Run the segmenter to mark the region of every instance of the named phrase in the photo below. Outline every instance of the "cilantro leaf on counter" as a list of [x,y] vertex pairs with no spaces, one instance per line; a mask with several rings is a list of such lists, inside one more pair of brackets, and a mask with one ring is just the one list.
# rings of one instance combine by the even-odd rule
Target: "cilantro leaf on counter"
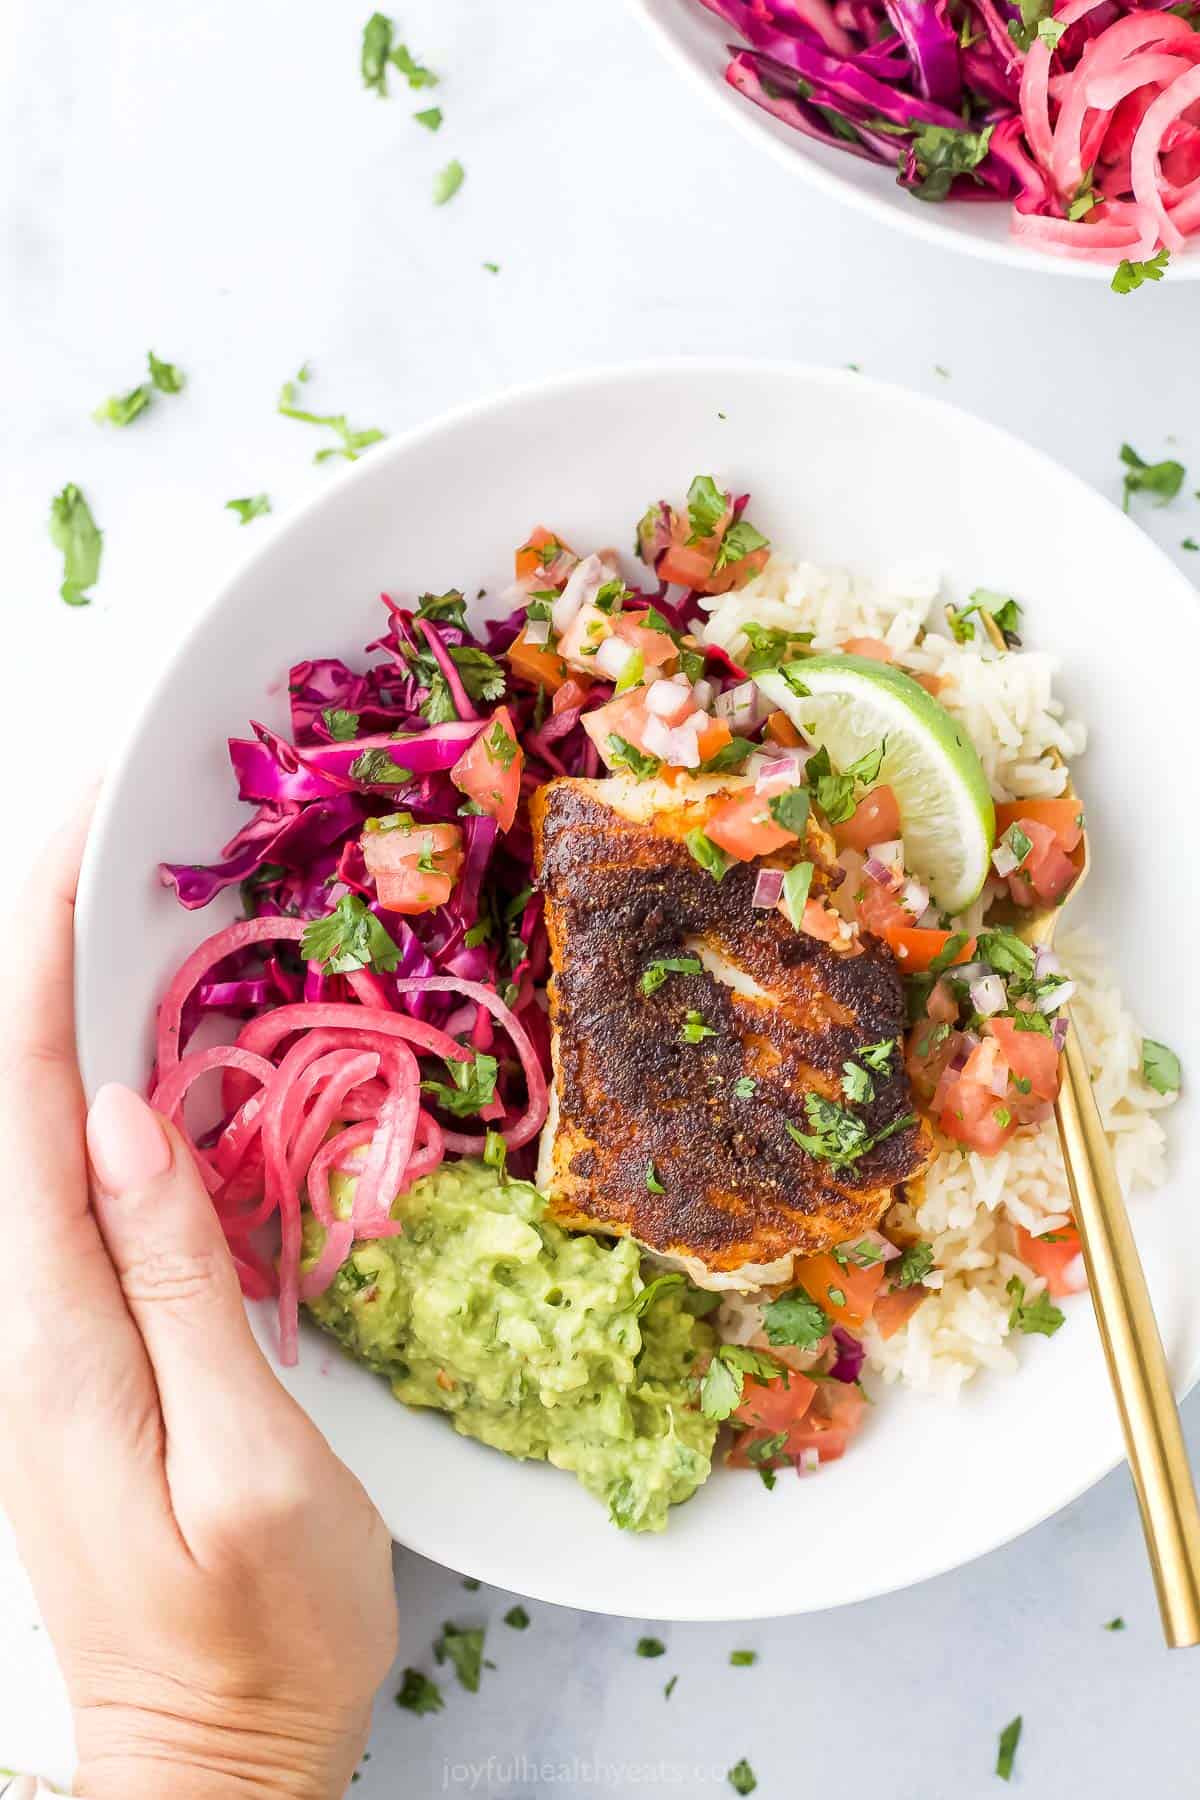
[[730,1653],[729,1662],[732,1667],[746,1667],[753,1666],[757,1660],[757,1652],[750,1650],[735,1650]]
[[433,200],[435,205],[440,206],[445,205],[460,189],[465,178],[465,171],[460,161],[454,159],[435,174],[433,186]]
[[186,375],[175,365],[159,359],[151,349],[148,353],[148,366],[154,388],[165,394],[176,395],[181,392],[186,382]]
[[436,106],[418,112],[413,115],[415,121],[428,130],[435,132],[439,130],[443,122],[443,114],[441,108]]
[[149,384],[142,384],[121,395],[111,396],[93,411],[93,417],[97,422],[113,424],[118,427],[128,426],[149,407],[154,392]]
[[734,1792],[740,1796],[746,1796],[757,1790],[757,1780],[747,1759],[743,1758],[727,1772],[727,1779]]
[[1127,466],[1123,481],[1123,510],[1128,513],[1132,496],[1140,492],[1155,495],[1160,506],[1165,505],[1179,494],[1186,475],[1185,467],[1176,460],[1166,459],[1156,464],[1147,464],[1129,444],[1122,444],[1120,452],[1121,461]]
[[64,572],[60,595],[63,601],[72,606],[90,605],[91,596],[84,591],[95,584],[99,576],[103,538],[82,492],[75,483],[67,483],[61,493],[52,500],[49,524],[50,541],[64,556]]
[[439,1685],[415,1669],[408,1667],[403,1672],[402,1687],[395,1696],[396,1705],[419,1716],[440,1711],[444,1708],[444,1701]]
[[405,78],[410,89],[417,90],[438,86],[440,78],[430,69],[420,64],[413,58],[406,45],[400,44],[391,51],[390,61]]
[[1002,1731],[999,1738],[997,1758],[995,1768],[996,1775],[1007,1781],[1011,1781],[1016,1750],[1021,1736],[1023,1720],[1019,1714]]
[[444,1622],[440,1638],[434,1643],[434,1656],[439,1666],[448,1660],[454,1668],[460,1685],[466,1690],[475,1694],[479,1691],[481,1670],[483,1666],[484,1627],[462,1628],[451,1622]]
[[321,415],[297,406],[297,382],[307,382],[311,377],[311,372],[305,364],[294,380],[286,381],[282,386],[277,404],[277,411],[285,417],[332,430],[341,440],[340,444],[326,446],[315,453],[313,461],[319,464],[336,456],[342,456],[351,461],[357,460],[360,454],[375,443],[383,440],[386,434],[378,428],[357,429],[350,427],[345,414]]
[[386,15],[376,11],[369,19],[363,29],[360,57],[360,67],[364,87],[383,97],[387,96],[387,68],[391,53],[393,29],[392,20]]
[[268,494],[261,493],[257,495],[230,500],[225,503],[225,510],[230,510],[238,515],[239,523],[244,526],[257,518],[270,513],[272,509]]
[[503,1622],[511,1628],[518,1630],[526,1630],[530,1623],[530,1617],[526,1609],[518,1603],[508,1610],[503,1616]]
[[636,1653],[640,1658],[655,1659],[665,1654],[666,1647],[659,1638],[648,1636],[643,1636],[637,1641]]

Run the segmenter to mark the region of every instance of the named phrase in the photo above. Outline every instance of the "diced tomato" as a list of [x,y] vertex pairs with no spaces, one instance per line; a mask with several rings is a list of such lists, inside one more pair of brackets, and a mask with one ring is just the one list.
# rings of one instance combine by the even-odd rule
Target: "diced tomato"
[[411,915],[427,912],[448,902],[454,885],[455,876],[436,867],[431,871],[423,871],[412,861],[395,871],[380,875],[375,882],[380,905],[388,910]]
[[890,1290],[878,1297],[873,1310],[872,1319],[882,1338],[886,1340],[896,1334],[907,1322],[928,1296],[929,1290],[917,1284],[906,1288]]
[[500,706],[450,772],[452,782],[488,814],[496,818],[501,830],[509,831],[515,818],[519,798],[524,758],[508,708]]
[[837,1381],[823,1381],[799,1428],[789,1432],[789,1448],[794,1447],[792,1454],[799,1455],[814,1449],[821,1463],[840,1459],[862,1423],[869,1403],[856,1385]]
[[647,626],[648,611],[636,612],[621,612],[612,621],[614,635],[641,651],[645,667],[661,667],[678,657],[678,648],[667,632]]
[[883,663],[892,663],[895,659],[893,651],[883,640],[869,636],[846,639],[840,647],[843,652]]
[[967,1079],[965,1070],[952,1085],[940,1112],[938,1124],[945,1135],[985,1155],[995,1155],[1017,1129],[1017,1123],[1005,1101],[994,1093],[989,1085]]
[[767,718],[764,730],[764,738],[783,747],[797,747],[802,745],[804,741],[801,735],[786,713],[780,710],[771,713]]
[[732,731],[724,719],[709,718],[703,725],[698,738],[698,749],[702,764],[716,755],[727,745],[732,742]]
[[[792,1447],[793,1433],[799,1433],[817,1390],[817,1384],[802,1374],[789,1371],[786,1387],[783,1377],[764,1382],[749,1374],[745,1377],[742,1400],[733,1416],[735,1422],[748,1427],[740,1435],[728,1458],[733,1467],[766,1466],[795,1457],[802,1446]],[[763,1463],[747,1454],[752,1446],[781,1433],[787,1433],[787,1441]]]
[[942,677],[931,673],[919,673],[914,675],[914,679],[935,698],[939,696],[945,683]]
[[844,921],[821,900],[810,898],[806,902],[803,911],[800,928],[802,932],[822,942],[833,943],[842,933]]
[[865,852],[873,845],[895,840],[901,835],[900,811],[894,792],[888,784],[881,784],[862,797],[850,819],[834,826],[834,838],[839,849],[851,848]]
[[742,585],[765,565],[769,551],[760,549],[732,563],[717,573],[714,569],[721,541],[733,518],[732,507],[727,504],[712,536],[690,545],[687,540],[691,534],[688,513],[675,516],[672,531],[673,541],[657,564],[656,572],[661,580],[711,594],[720,594]]
[[900,903],[896,895],[882,885],[864,877],[862,883],[862,893],[858,903],[858,919],[865,929],[885,938],[890,931],[902,932],[911,929],[913,923],[912,916]]
[[[886,925],[880,933],[892,949],[903,973],[926,972],[932,962],[945,948],[952,934],[946,931]],[[974,954],[977,941],[973,937],[968,939],[953,960],[955,964],[969,962]]]
[[1018,1224],[1016,1231],[1018,1257],[1046,1280],[1050,1296],[1057,1298],[1084,1291],[1088,1285],[1082,1258],[1082,1247],[1078,1232],[1073,1225],[1059,1226],[1051,1233],[1037,1237]]
[[594,653],[605,640],[613,634],[613,622],[607,614],[590,603],[585,603],[579,609],[559,639],[558,652],[562,659],[569,665],[582,665],[585,672],[594,671],[595,665]]
[[1060,1079],[1060,1056],[1051,1037],[1039,1031],[1021,1031],[1009,1017],[996,1017],[989,1021],[991,1034],[999,1044],[1014,1078],[1029,1082],[1032,1095],[1041,1100],[1051,1102],[1057,1098]]
[[768,796],[750,787],[720,804],[704,826],[705,834],[729,855],[740,861],[749,861],[798,841],[795,834],[778,824],[770,814]]
[[1077,879],[1079,872],[1070,858],[1056,846],[1051,846],[1035,864],[1032,857],[1027,869],[1035,893],[1043,902],[1052,903],[1063,897]]
[[545,645],[534,645],[527,642],[524,628],[505,654],[514,674],[536,685],[541,684],[549,693],[556,694],[569,679],[566,664],[557,652]]
[[515,551],[515,571],[518,581],[546,567],[545,559],[538,553],[552,546],[571,555],[567,546],[545,527],[537,526],[530,534],[528,540]]
[[453,858],[456,854],[461,863],[462,830],[451,824],[414,822],[412,826],[381,830],[364,829],[361,842],[365,862],[371,875],[397,870],[406,862],[414,862],[421,857]]
[[884,1266],[880,1263],[864,1269],[849,1261],[843,1266],[830,1253],[822,1253],[797,1262],[793,1276],[814,1301],[823,1308],[833,1322],[855,1330],[870,1316],[884,1277]]
[[1014,824],[1023,826],[1030,821],[1051,831],[1059,848],[1068,855],[1075,850],[1082,838],[1082,804],[1076,799],[1022,800],[997,804],[995,808],[997,841],[1003,838],[1006,831]]
[[552,713],[556,715],[582,705],[590,692],[593,684],[589,679],[581,675],[571,674],[555,692],[551,705]]

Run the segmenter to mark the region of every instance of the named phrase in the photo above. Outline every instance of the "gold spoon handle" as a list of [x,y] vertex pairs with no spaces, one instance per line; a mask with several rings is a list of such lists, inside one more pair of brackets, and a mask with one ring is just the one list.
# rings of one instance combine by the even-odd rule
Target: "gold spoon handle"
[[1166,1360],[1143,1271],[1076,1029],[1072,1027],[1065,1042],[1065,1075],[1055,1113],[1095,1312],[1121,1419],[1168,1647],[1188,1647],[1200,1644],[1200,1512]]

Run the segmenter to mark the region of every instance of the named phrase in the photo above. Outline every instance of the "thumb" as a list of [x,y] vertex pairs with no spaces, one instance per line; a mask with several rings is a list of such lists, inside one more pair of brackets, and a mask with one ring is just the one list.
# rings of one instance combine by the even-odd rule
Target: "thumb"
[[96,1187],[94,1213],[130,1312],[144,1342],[158,1388],[169,1449],[198,1434],[208,1457],[218,1456],[223,1446],[234,1459],[246,1455],[245,1422],[287,1400],[250,1331],[234,1267],[212,1201],[182,1137],[129,1088],[110,1083],[99,1090],[87,1115],[87,1141]]

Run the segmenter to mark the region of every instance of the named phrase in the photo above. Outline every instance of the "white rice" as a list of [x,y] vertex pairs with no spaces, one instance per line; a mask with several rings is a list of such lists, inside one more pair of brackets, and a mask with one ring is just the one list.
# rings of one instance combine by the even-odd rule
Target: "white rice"
[[[813,649],[834,650],[848,637],[875,636],[889,645],[898,664],[916,673],[942,677],[939,699],[961,722],[979,753],[995,799],[1053,797],[1064,789],[1067,762],[1084,752],[1087,732],[1052,695],[1058,659],[1032,649],[995,654],[977,622],[975,640],[960,646],[941,627],[940,576],[933,565],[897,569],[879,583],[836,569],[772,558],[760,576],[740,591],[713,601],[703,636],[737,658],[749,649],[744,624],[813,632]],[[1017,1133],[997,1156],[983,1157],[942,1139],[916,1205],[894,1207],[888,1223],[933,1245],[936,1269],[926,1284],[935,1290],[905,1326],[886,1342],[867,1327],[868,1364],[886,1381],[951,1396],[980,1369],[1014,1369],[1019,1336],[1010,1341],[1008,1281],[1018,1275],[1032,1299],[1045,1283],[1014,1254],[1016,1223],[1037,1235],[1065,1223],[1070,1206],[1054,1121]],[[1072,1009],[1125,1193],[1161,1184],[1165,1170],[1165,1134],[1155,1114],[1174,1101],[1155,1092],[1141,1077],[1142,1035],[1094,943],[1076,930],[1055,940],[1078,986]],[[748,1303],[726,1302],[727,1324],[745,1338],[755,1328]]]

